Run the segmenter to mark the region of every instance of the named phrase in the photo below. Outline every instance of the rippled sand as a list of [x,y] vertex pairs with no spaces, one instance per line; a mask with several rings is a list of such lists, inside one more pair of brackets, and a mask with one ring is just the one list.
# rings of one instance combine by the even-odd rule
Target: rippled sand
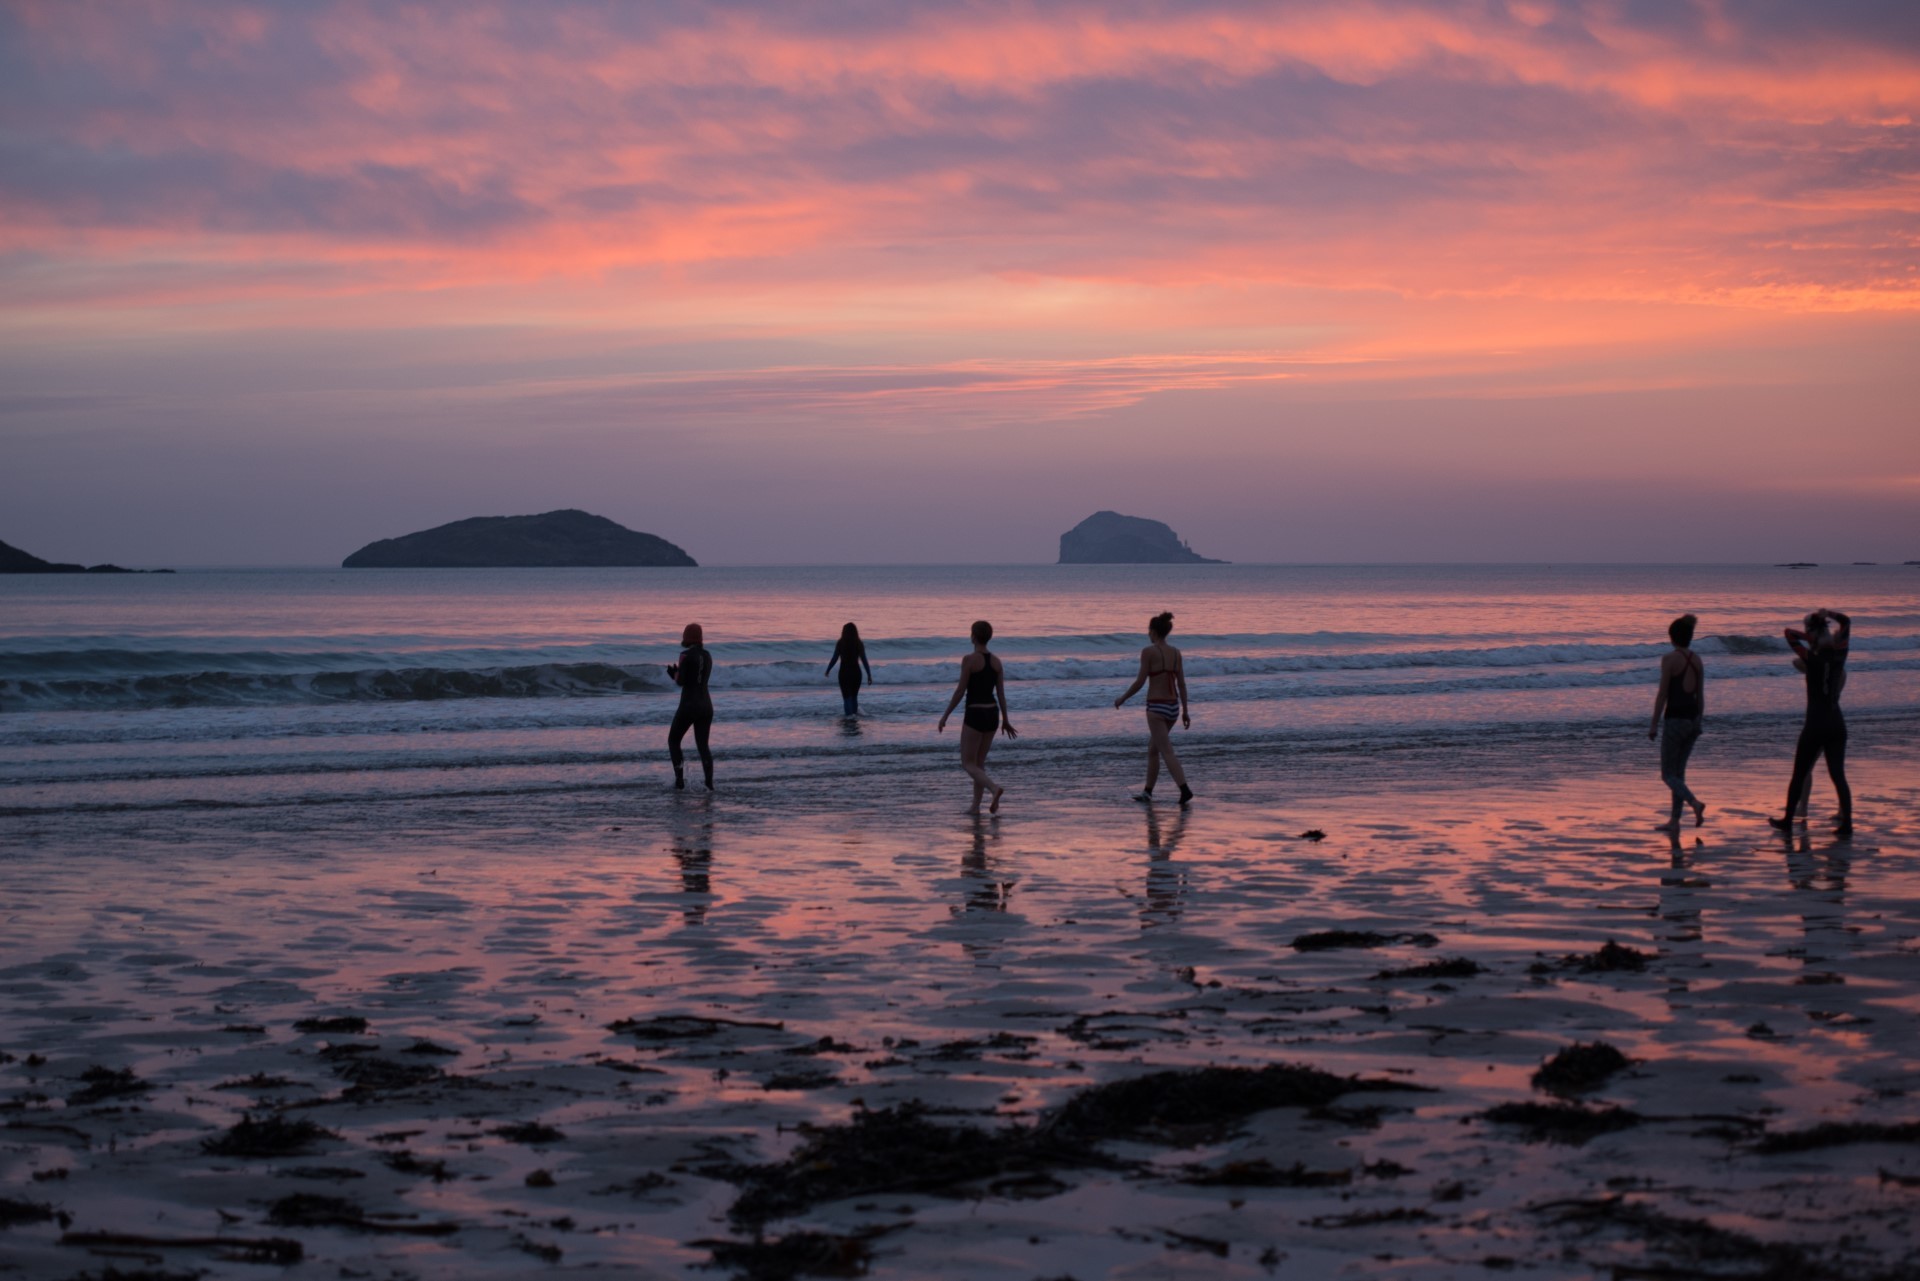
[[[0,1246],[31,1277],[140,1267],[265,1276],[233,1243],[297,1242],[305,1261],[280,1276],[471,1277],[585,1269],[674,1278],[754,1227],[729,1218],[746,1165],[786,1158],[816,1126],[915,1101],[940,1125],[1044,1124],[1078,1090],[1159,1069],[1285,1063],[1427,1087],[1422,1093],[1355,1092],[1318,1111],[1283,1106],[1226,1126],[1167,1127],[1103,1144],[1106,1166],[1053,1168],[937,1189],[884,1185],[762,1224],[765,1237],[830,1233],[815,1256],[887,1276],[1438,1276],[1749,1275],[1785,1259],[1803,1278],[1871,1276],[1911,1265],[1920,1168],[1920,775],[1912,752],[1858,761],[1859,834],[1837,843],[1820,823],[1789,842],[1763,824],[1785,766],[1714,776],[1709,826],[1670,842],[1650,829],[1663,807],[1657,781],[1617,773],[1479,790],[1418,785],[1274,807],[1225,787],[1186,813],[1110,795],[1013,793],[997,821],[958,815],[959,783],[851,812],[652,793],[626,820],[604,796],[577,822],[515,831],[492,820],[465,833],[128,841],[92,855],[36,847],[6,855],[0,905],[0,1195],[15,1203]],[[1599,1040],[1633,1060],[1580,1105],[1631,1109],[1623,1128],[1574,1143],[1485,1117],[1499,1103],[1554,1102],[1529,1077],[1555,1051]],[[222,1156],[203,1149],[248,1110],[314,1122],[330,1134],[299,1156]],[[1194,1186],[1183,1168],[1263,1161],[1315,1187]],[[1374,945],[1298,951],[1299,936],[1333,928],[1388,936]],[[1771,1152],[1765,1139],[1843,1120],[1907,1129],[1838,1132]],[[1609,940],[1647,955],[1644,970],[1577,968]],[[1381,974],[1457,957],[1481,972],[1392,978]],[[367,1028],[309,1031],[295,1022],[346,1016]]]

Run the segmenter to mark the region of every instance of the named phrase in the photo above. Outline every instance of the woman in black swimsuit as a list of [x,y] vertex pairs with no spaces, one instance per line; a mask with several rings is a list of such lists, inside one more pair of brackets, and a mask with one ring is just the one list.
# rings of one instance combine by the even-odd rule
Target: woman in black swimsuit
[[971,626],[973,652],[963,658],[958,682],[948,706],[938,722],[940,732],[964,697],[967,703],[961,734],[960,751],[962,768],[973,781],[973,803],[969,812],[978,813],[983,793],[991,790],[992,799],[989,812],[997,812],[1004,789],[983,768],[996,729],[1010,739],[1018,736],[1007,713],[1002,662],[986,649],[993,633],[991,624],[981,619]]
[[840,666],[839,686],[843,701],[843,715],[849,718],[859,715],[858,694],[861,684],[861,667],[865,668],[866,683],[871,684],[874,677],[855,623],[849,622],[844,625],[841,637],[826,669],[826,674],[831,674],[836,664]]
[[1672,649],[1662,658],[1649,738],[1661,737],[1660,758],[1661,777],[1672,793],[1669,821],[1655,830],[1678,833],[1684,804],[1693,807],[1696,828],[1703,823],[1705,807],[1692,792],[1685,779],[1686,764],[1701,732],[1704,709],[1704,671],[1700,659],[1689,649],[1698,619],[1691,613],[1672,620],[1668,628]]
[[1784,634],[1795,655],[1794,666],[1805,675],[1807,698],[1805,718],[1797,745],[1784,816],[1767,820],[1778,830],[1791,831],[1797,801],[1810,782],[1814,765],[1823,754],[1838,800],[1836,835],[1851,836],[1851,790],[1845,775],[1845,752],[1849,734],[1838,702],[1846,681],[1845,665],[1850,645],[1850,617],[1837,611],[1823,608],[1806,617],[1804,631],[1788,627]]
[[702,627],[695,623],[686,625],[681,641],[683,648],[677,663],[668,666],[667,674],[681,689],[681,698],[671,724],[668,742],[676,789],[685,789],[684,759],[681,744],[688,729],[692,728],[703,772],[706,790],[713,791],[713,759],[709,744],[709,736],[714,712],[708,688],[713,662],[704,647]]

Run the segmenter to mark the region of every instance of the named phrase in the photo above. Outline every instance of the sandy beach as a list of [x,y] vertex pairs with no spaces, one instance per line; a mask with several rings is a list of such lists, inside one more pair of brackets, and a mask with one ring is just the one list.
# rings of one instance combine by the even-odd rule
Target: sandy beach
[[1919,1200],[1920,792],[1915,754],[1884,743],[1854,766],[1862,825],[1850,843],[1829,837],[1819,790],[1811,827],[1788,841],[1765,828],[1785,761],[1705,759],[1696,776],[1711,822],[1669,843],[1652,772],[1598,767],[1469,789],[1452,780],[1261,804],[1227,775],[1192,810],[1131,804],[1121,787],[1056,788],[1012,768],[1007,814],[978,822],[959,813],[960,785],[921,785],[904,805],[839,808],[818,792],[790,808],[766,785],[735,794],[603,793],[525,829],[439,824],[346,842],[322,829],[266,839],[239,824],[183,842],[136,834],[84,856],[13,852],[0,908],[0,1162],[8,1275],[477,1277],[559,1274],[1033,1277],[1912,1277]]

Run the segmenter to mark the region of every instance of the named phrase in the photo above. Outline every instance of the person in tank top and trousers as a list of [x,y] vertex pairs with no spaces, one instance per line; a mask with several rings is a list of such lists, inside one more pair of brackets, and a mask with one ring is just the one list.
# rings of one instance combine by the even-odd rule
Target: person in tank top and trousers
[[1704,670],[1700,659],[1690,649],[1697,621],[1696,616],[1689,613],[1673,620],[1667,629],[1673,649],[1661,660],[1659,681],[1648,738],[1660,738],[1660,773],[1671,794],[1670,818],[1656,830],[1678,833],[1684,804],[1693,808],[1696,827],[1704,822],[1705,807],[1691,790],[1684,778],[1688,760],[1701,732],[1704,709]]
[[996,730],[1010,739],[1017,737],[1007,711],[1003,668],[1000,660],[986,649],[994,631],[988,621],[975,621],[970,629],[974,651],[962,659],[959,679],[949,703],[937,726],[941,732],[955,709],[965,698],[960,747],[961,766],[973,781],[973,801],[970,812],[978,813],[984,793],[991,793],[989,812],[997,813],[1005,789],[985,771],[985,763]]
[[1805,631],[1788,627],[1783,634],[1796,655],[1793,665],[1805,675],[1807,699],[1805,718],[1797,744],[1784,817],[1768,819],[1770,824],[1781,831],[1792,830],[1796,806],[1810,786],[1813,767],[1824,754],[1837,797],[1836,835],[1851,836],[1851,790],[1844,771],[1848,732],[1839,701],[1846,682],[1846,663],[1850,642],[1850,617],[1833,609],[1819,609],[1805,618]]

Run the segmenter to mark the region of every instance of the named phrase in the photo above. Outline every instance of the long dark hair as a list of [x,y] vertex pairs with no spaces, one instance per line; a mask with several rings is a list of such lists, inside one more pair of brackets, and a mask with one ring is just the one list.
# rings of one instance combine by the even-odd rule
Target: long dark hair
[[841,641],[857,643],[861,640],[857,628],[853,622],[849,621],[842,628]]

